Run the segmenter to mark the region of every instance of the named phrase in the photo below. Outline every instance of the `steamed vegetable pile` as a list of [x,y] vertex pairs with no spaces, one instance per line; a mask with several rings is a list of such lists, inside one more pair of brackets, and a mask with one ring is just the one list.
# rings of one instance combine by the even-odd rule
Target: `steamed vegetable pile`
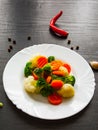
[[47,56],[38,55],[36,56],[35,56],[30,60],[26,63],[24,70],[25,79],[24,82],[24,87],[27,92],[34,94],[40,94],[45,97],[47,97],[48,101],[52,104],[57,105],[61,103],[64,97],[65,98],[69,98],[73,97],[75,93],[74,86],[75,82],[75,78],[74,75],[71,74],[71,66],[67,63],[57,59],[53,56],[45,57]]

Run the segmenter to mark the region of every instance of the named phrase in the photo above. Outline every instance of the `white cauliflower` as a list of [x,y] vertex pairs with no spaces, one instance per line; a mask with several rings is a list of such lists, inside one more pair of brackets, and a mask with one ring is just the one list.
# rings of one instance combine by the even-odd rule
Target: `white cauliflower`
[[63,97],[68,98],[74,96],[75,92],[74,87],[70,84],[64,84],[61,89],[60,89],[56,92]]
[[35,81],[33,76],[27,76],[29,77],[25,78],[24,83],[24,87],[26,91],[31,93],[35,93],[36,89],[35,85],[34,87],[36,81]]

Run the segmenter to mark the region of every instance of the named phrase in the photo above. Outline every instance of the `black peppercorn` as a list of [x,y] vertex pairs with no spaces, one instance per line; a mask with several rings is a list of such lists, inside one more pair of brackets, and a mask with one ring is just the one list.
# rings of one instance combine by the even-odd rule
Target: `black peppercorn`
[[13,49],[13,46],[11,45],[9,45],[9,49]]
[[27,40],[31,40],[31,37],[29,36],[28,35]]
[[8,38],[8,41],[11,42],[11,38]]
[[11,49],[8,49],[8,52],[11,52]]
[[13,40],[13,44],[16,44],[16,42],[17,41]]
[[67,44],[71,44],[71,40],[68,40]]
[[72,47],[69,49],[73,50],[75,48]]
[[76,50],[79,50],[79,46],[76,46]]

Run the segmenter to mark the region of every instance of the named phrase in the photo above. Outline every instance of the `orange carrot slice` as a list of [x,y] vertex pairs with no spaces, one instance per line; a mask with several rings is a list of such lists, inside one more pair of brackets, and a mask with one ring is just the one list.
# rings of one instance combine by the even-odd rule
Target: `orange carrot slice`
[[51,62],[51,66],[52,70],[58,70],[61,65],[63,65],[63,62],[59,60],[56,60]]
[[71,67],[68,63],[64,63],[63,65],[68,71],[69,74],[71,71]]
[[48,100],[51,104],[56,105],[57,105],[63,102],[61,101],[63,100],[61,96],[56,93],[54,93],[48,96]]
[[52,78],[53,77],[49,76],[46,78],[46,82],[49,83],[51,82]]
[[52,74],[60,76],[65,76],[65,73],[64,72],[59,70],[56,70],[52,72]]
[[42,68],[44,65],[48,63],[48,59],[44,56],[42,56],[38,58],[37,62],[37,66],[38,68]]
[[33,72],[33,76],[35,80],[38,80],[38,76]]
[[63,81],[59,80],[53,80],[51,83],[51,87],[55,89],[60,89],[63,85],[64,84]]

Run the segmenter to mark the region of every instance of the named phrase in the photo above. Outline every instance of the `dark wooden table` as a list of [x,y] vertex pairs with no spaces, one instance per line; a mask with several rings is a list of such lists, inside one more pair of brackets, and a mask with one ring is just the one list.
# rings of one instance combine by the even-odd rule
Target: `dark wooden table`
[[[15,107],[11,101],[7,97],[3,87],[2,77],[4,69],[6,64],[13,55],[20,50],[26,47],[37,44],[47,43],[51,43],[71,48],[72,46],[74,50],[85,58],[87,62],[94,60],[98,60],[98,0],[0,0],[0,101],[4,102],[4,107],[0,109],[0,130],[49,130],[47,129],[55,130],[53,129],[60,130],[98,130],[98,72],[94,71],[96,86],[94,96],[89,105],[83,110],[77,114],[69,118],[65,119],[50,121],[52,120],[43,120],[32,117],[26,114],[20,110]],[[58,20],[57,25],[58,27],[66,29],[69,33],[67,39],[57,37],[49,31],[49,22],[52,17],[57,14],[61,10],[63,10],[63,16]],[[10,51],[12,52],[7,52],[10,45],[14,48]],[[70,38],[72,44],[68,45],[67,42]],[[13,44],[13,40],[15,40],[17,44]],[[76,46],[79,46],[79,50],[76,50]],[[11,42],[7,40],[11,37]],[[28,40],[28,36],[32,37]]]

